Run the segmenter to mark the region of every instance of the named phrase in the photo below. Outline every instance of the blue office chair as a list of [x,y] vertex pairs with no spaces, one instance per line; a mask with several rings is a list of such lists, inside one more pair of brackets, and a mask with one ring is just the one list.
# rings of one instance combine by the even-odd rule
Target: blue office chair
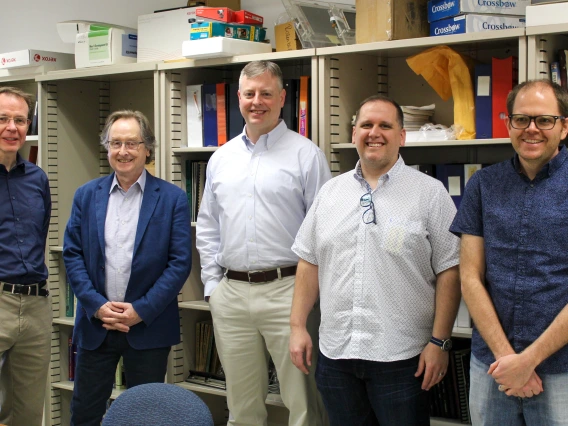
[[210,410],[202,400],[193,392],[174,385],[162,383],[150,383],[133,387],[125,391],[112,403],[103,420],[102,426],[213,426],[213,420]]

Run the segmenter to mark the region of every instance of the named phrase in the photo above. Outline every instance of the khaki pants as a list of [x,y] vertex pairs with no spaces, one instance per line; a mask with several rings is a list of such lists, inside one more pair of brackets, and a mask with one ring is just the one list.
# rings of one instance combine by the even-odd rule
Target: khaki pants
[[231,426],[259,426],[267,424],[267,413],[265,403],[268,390],[268,350],[275,364],[280,384],[280,391],[284,404],[290,410],[289,426],[318,426],[324,424],[326,416],[324,407],[315,384],[314,375],[318,350],[317,331],[319,324],[319,309],[313,311],[308,320],[308,327],[313,339],[314,347],[311,371],[309,376],[304,375],[292,364],[289,354],[289,343],[290,329],[289,320],[293,294],[295,276],[260,284],[255,284],[223,278],[209,299],[215,334],[215,340],[220,358],[227,380],[227,393],[228,405],[232,418],[227,424]]
[[0,422],[12,426],[41,426],[50,358],[52,314],[49,297],[38,296],[16,295],[0,291]]

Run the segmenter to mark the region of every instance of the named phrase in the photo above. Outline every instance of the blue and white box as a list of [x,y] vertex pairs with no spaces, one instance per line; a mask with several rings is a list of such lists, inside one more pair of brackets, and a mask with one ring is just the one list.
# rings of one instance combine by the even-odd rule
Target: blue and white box
[[488,15],[467,14],[430,23],[430,36],[436,36],[490,31],[506,29],[521,28],[525,28],[525,19],[517,16]]
[[451,17],[467,13],[486,14],[495,14],[517,16],[524,16],[526,7],[531,4],[531,0],[430,0],[428,3],[428,22],[432,22]]

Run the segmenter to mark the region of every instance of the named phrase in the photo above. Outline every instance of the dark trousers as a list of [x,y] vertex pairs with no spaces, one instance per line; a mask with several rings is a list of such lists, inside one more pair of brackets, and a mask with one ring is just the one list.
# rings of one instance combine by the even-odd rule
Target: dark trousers
[[418,356],[406,360],[391,362],[379,362],[355,359],[329,359],[320,352],[315,375],[317,386],[320,392],[332,426],[426,426],[430,424],[429,416],[428,395],[421,389],[422,377],[414,377],[418,364]]
[[109,331],[101,346],[95,350],[87,350],[78,346],[76,363],[75,378],[71,408],[71,426],[99,426],[106,409],[106,404],[112,392],[116,369],[121,355],[124,364],[126,384],[128,388],[147,383],[164,382],[167,366],[167,361],[170,347],[142,350],[137,350],[131,347],[126,338],[126,334],[118,331]]

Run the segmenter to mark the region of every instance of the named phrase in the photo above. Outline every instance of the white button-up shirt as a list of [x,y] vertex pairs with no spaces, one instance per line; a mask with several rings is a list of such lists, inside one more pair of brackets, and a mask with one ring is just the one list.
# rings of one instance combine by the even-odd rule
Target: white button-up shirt
[[319,189],[331,176],[326,158],[321,150],[312,142],[287,128],[281,120],[275,129],[263,136],[254,145],[247,140],[245,132],[233,139],[217,150],[208,162],[204,194],[197,220],[196,243],[200,256],[202,271],[202,280],[205,286],[205,296],[209,296],[223,276],[223,268],[240,271],[260,270],[293,265],[298,262],[298,257],[291,249],[296,234]]
[[325,356],[334,359],[359,359],[387,362],[411,358],[422,352],[432,333],[435,308],[435,293],[436,275],[459,263],[459,239],[448,231],[456,211],[455,205],[443,185],[438,181],[405,165],[401,157],[388,173],[382,176],[372,194],[376,216],[376,224],[364,222],[362,215],[367,208],[360,205],[360,197],[372,190],[362,176],[359,164],[355,170],[334,178],[323,187],[297,235],[293,250],[300,257],[308,262],[319,266],[319,285],[322,315],[319,339],[320,349]]
[[146,179],[146,171],[144,170],[138,180],[126,192],[121,188],[115,175],[111,186],[105,222],[105,287],[108,300],[123,302],[130,277],[134,246],[139,216]]

